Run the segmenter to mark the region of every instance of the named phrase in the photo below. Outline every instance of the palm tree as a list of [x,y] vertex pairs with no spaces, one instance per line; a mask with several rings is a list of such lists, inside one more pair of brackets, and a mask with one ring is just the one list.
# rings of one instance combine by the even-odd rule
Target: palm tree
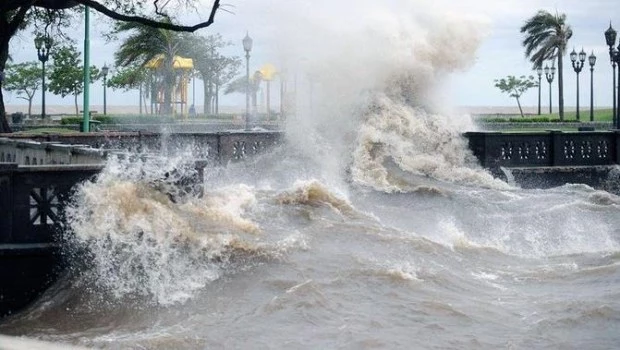
[[528,19],[520,29],[521,33],[526,33],[522,43],[525,48],[525,54],[533,64],[534,67],[542,66],[543,61],[557,58],[558,66],[558,84],[559,112],[560,120],[564,120],[563,79],[563,57],[566,52],[567,43],[572,35],[572,29],[566,23],[566,14],[560,14],[553,15],[546,11],[540,10],[532,17]]
[[184,34],[167,30],[149,27],[143,25],[138,23],[128,22],[120,22],[116,27],[114,33],[116,34],[126,32],[131,33],[124,41],[115,55],[115,64],[118,66],[127,67],[135,63],[144,66],[150,61],[159,55],[163,55],[163,60],[159,72],[162,80],[164,95],[164,103],[162,112],[169,115],[172,111],[172,92],[176,77],[173,67],[174,59],[175,55],[181,55],[185,53],[184,41]]

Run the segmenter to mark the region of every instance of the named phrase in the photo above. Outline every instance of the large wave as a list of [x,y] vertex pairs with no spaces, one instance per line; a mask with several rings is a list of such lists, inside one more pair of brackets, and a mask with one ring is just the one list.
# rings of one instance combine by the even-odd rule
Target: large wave
[[295,234],[285,233],[279,237],[274,234],[266,236],[251,212],[257,209],[256,188],[241,184],[232,185],[209,191],[200,196],[190,193],[181,198],[171,197],[168,189],[175,185],[161,186],[162,178],[171,171],[179,172],[183,168],[179,159],[169,157],[164,164],[160,159],[153,158],[142,161],[111,159],[97,179],[83,183],[77,188],[72,204],[67,209],[67,228],[71,233],[72,248],[89,253],[79,258],[84,259],[96,284],[117,298],[140,297],[162,305],[183,301],[227,271],[242,269],[256,262],[277,257],[298,242]]
[[[326,169],[326,177],[338,178],[348,171],[356,183],[383,191],[406,191],[419,186],[403,180],[397,173],[401,171],[443,181],[503,188],[508,186],[496,180],[476,164],[461,133],[474,127],[469,116],[457,114],[450,106],[452,101],[445,86],[446,78],[451,74],[465,70],[475,62],[476,51],[487,30],[486,21],[463,14],[455,15],[450,9],[410,0],[396,0],[379,4],[374,1],[359,0],[353,7],[326,1],[315,1],[310,7],[306,2],[293,0],[274,9],[273,21],[279,30],[273,33],[273,50],[278,53],[283,79],[295,81],[295,114],[289,118],[286,130],[290,142],[304,149]],[[396,163],[395,169],[381,164],[386,160]]]

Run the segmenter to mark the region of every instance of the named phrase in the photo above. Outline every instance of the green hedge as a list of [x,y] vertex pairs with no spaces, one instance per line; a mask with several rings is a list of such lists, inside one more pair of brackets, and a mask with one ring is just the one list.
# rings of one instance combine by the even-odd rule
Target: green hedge
[[559,119],[551,119],[547,117],[533,117],[531,118],[489,118],[483,119],[483,122],[492,123],[576,123],[581,122],[575,119],[566,119],[562,121]]
[[[176,120],[174,117],[166,116],[159,116],[147,115],[143,116],[137,115],[125,115],[127,116],[119,115],[95,115],[92,119],[100,122],[103,124],[149,124],[168,123],[172,123]],[[83,117],[65,117],[61,119],[61,125],[81,124],[83,121]]]
[[[103,124],[149,124],[170,123],[174,123],[180,120],[202,120],[206,121],[210,120],[229,121],[234,120],[235,117],[243,117],[243,115],[232,113],[221,113],[218,115],[202,115],[200,114],[194,117],[177,117],[146,114],[148,115],[95,115],[92,119],[102,123]],[[61,119],[61,124],[64,125],[81,124],[83,121],[83,117],[74,117],[65,117]],[[260,113],[256,118],[263,119],[267,119],[267,113]],[[279,116],[278,112],[271,114],[271,120],[277,120]]]

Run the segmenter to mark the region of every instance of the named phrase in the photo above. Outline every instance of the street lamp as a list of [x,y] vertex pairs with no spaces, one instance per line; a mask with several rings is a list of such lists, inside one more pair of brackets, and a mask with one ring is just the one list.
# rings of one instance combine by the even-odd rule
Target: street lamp
[[542,67],[540,66],[538,66],[536,70],[538,77],[538,115],[541,115],[541,78],[543,71]]
[[554,79],[554,77],[556,70],[555,66],[550,67],[549,69],[548,65],[545,65],[544,71],[546,79],[549,84],[549,114],[552,114],[552,87],[551,85]]
[[103,76],[103,111],[104,115],[107,115],[107,102],[106,89],[106,85],[107,75],[109,71],[109,67],[105,64],[104,65],[101,69],[101,72]]
[[[610,22],[609,29],[605,31],[606,42],[609,47],[609,51],[610,59],[612,63],[613,71],[613,98],[614,104],[613,108],[614,112],[613,115],[614,125],[616,129],[620,129],[620,113],[618,113],[618,108],[620,105],[620,94],[616,94],[616,65],[620,65],[620,42],[617,49],[613,48],[615,44],[617,33],[612,27]],[[620,69],[618,69],[618,79],[620,82]],[[616,102],[616,95],[618,99],[618,102]]]
[[244,50],[246,54],[246,102],[245,125],[245,129],[248,130],[249,128],[249,115],[250,97],[249,93],[250,87],[249,66],[250,52],[252,49],[252,44],[253,42],[246,31],[246,35],[242,41]]
[[52,45],[52,40],[46,32],[44,36],[37,36],[34,41],[35,41],[35,46],[37,50],[38,58],[42,63],[42,113],[41,115],[43,120],[45,116],[45,92],[46,88],[45,81],[45,62],[49,59],[50,49]]
[[589,63],[590,67],[591,76],[590,93],[590,121],[593,121],[593,74],[594,68],[596,61],[596,57],[592,51],[591,55],[588,58]]
[[579,122],[580,119],[579,102],[579,74],[583,68],[586,57],[586,54],[582,48],[581,53],[577,54],[574,49],[570,54],[570,58],[572,63],[573,68],[576,73],[576,118]]

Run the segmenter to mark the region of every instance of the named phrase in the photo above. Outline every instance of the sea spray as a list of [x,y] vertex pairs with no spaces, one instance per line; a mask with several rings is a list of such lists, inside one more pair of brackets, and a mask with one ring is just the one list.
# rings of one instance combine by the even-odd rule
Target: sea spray
[[[269,44],[280,60],[281,79],[294,86],[294,94],[284,95],[285,102],[296,107],[287,119],[286,132],[289,143],[304,150],[323,167],[322,182],[335,183],[344,177],[365,186],[384,191],[409,191],[417,185],[404,186],[394,181],[394,175],[380,162],[385,159],[394,160],[400,170],[446,181],[494,187],[508,188],[477,166],[461,133],[474,128],[468,116],[455,115],[450,108],[451,97],[444,93],[444,83],[448,75],[465,70],[473,64],[477,48],[487,32],[487,23],[484,19],[455,14],[435,4],[420,5],[419,1],[399,0],[382,3],[362,0],[351,4],[317,1],[310,4],[296,0],[274,7],[273,25],[279,27],[271,35]],[[374,156],[366,152],[378,151],[374,147],[381,144],[385,147]]]
[[262,260],[280,256],[282,252],[295,246],[296,238],[289,234],[276,237],[265,237],[259,225],[248,213],[256,208],[256,190],[250,186],[238,184],[207,192],[202,196],[189,195],[180,200],[173,200],[166,191],[171,187],[156,185],[163,175],[171,171],[168,166],[179,172],[182,162],[171,157],[163,164],[160,159],[152,158],[137,162],[112,158],[96,180],[83,183],[76,191],[73,202],[67,209],[67,220],[74,247],[89,251],[87,264],[97,285],[117,298],[138,297],[163,305],[185,301],[210,282],[230,272]]
[[466,139],[460,135],[460,130],[452,126],[449,119],[442,115],[426,113],[423,109],[410,106],[402,98],[389,96],[385,94],[378,94],[374,102],[368,109],[365,120],[358,133],[351,168],[352,179],[357,183],[387,192],[406,191],[417,186],[416,181],[399,178],[395,180],[394,170],[386,166],[386,161],[393,162],[397,168],[408,173],[461,184],[508,189],[508,185],[494,178],[478,166],[476,160],[468,149]]

